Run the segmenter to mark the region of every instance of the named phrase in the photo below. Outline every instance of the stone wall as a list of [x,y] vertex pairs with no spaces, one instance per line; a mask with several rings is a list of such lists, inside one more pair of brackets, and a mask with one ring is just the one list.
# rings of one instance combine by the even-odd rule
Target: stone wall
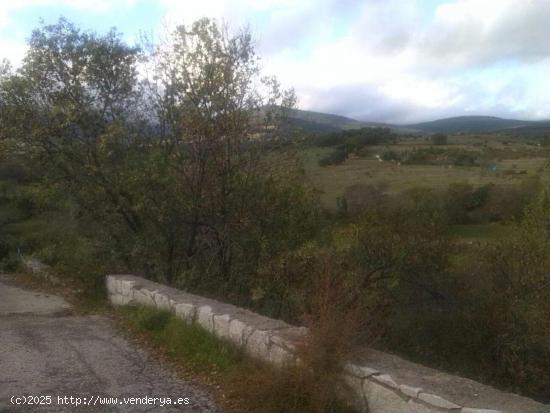
[[[357,397],[355,401],[362,412],[377,413],[437,413],[445,412],[468,413],[550,413],[550,407],[516,395],[501,392],[492,388],[470,380],[450,375],[412,363],[389,354],[368,350],[363,357],[347,364],[344,380],[350,385]],[[238,307],[184,292],[131,275],[108,275],[106,281],[110,301],[116,305],[142,305],[167,310],[184,320],[197,323],[207,330],[242,347],[251,355],[276,365],[295,360],[296,347],[305,337],[307,329],[289,325],[281,321],[268,318]]]

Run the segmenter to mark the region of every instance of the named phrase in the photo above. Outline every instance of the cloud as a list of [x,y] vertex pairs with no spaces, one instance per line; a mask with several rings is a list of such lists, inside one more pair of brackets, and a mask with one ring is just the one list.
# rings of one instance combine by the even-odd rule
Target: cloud
[[[462,114],[484,114],[533,118],[550,118],[550,41],[550,0],[229,0],[157,0],[165,12],[165,24],[170,28],[182,22],[188,23],[205,16],[225,20],[234,30],[248,24],[256,40],[266,74],[277,75],[284,85],[296,87],[301,108],[326,111],[373,121],[409,122]],[[11,13],[18,8],[47,5],[69,7],[85,12],[106,13],[120,6],[146,7],[147,2],[132,0],[22,0],[8,3],[0,9],[0,28],[9,23]],[[4,40],[0,45],[5,55],[22,56],[22,45]],[[160,21],[158,33],[163,34],[164,30]]]
[[137,0],[51,0],[19,0],[17,1],[3,1],[0,10],[0,29],[6,27],[11,21],[10,14],[17,10],[26,9],[34,7],[64,7],[79,10],[98,13],[105,13],[111,10],[114,6],[121,5],[129,7],[134,6]]
[[348,84],[325,89],[311,88],[305,88],[302,92],[301,96],[302,104],[308,107],[312,106],[320,111],[330,113],[338,113],[352,118],[361,119],[370,119],[382,122],[394,122],[406,120],[415,107],[414,103],[395,97],[389,96],[380,91],[376,85],[368,84]]
[[435,61],[461,66],[489,64],[505,60],[510,60],[531,62],[550,56],[550,24],[550,2],[537,0],[461,0],[439,6],[432,25],[425,32],[422,39],[416,46],[421,54]]
[[427,14],[419,1],[367,1],[344,34],[329,41],[315,43],[309,53],[296,61],[292,53],[283,53],[270,58],[268,67],[288,84],[295,84],[303,109],[327,111],[373,121],[411,122],[439,117],[472,114],[487,114],[507,117],[550,118],[550,81],[546,80],[550,65],[550,24],[550,2],[527,0],[464,0],[446,1]]
[[13,64],[17,65],[20,61],[21,62],[28,48],[26,44],[15,41],[5,40],[0,39],[0,49],[2,53],[0,57],[0,60],[4,59],[8,59],[13,66]]
[[106,13],[110,11],[115,7],[131,7],[135,5],[138,0],[20,0],[16,1],[2,1],[0,8],[0,50],[2,51],[1,58],[7,58],[14,66],[18,66],[22,60],[28,47],[24,39],[30,33],[22,33],[18,27],[17,22],[12,20],[15,12],[36,7],[51,7],[66,8],[89,13]]

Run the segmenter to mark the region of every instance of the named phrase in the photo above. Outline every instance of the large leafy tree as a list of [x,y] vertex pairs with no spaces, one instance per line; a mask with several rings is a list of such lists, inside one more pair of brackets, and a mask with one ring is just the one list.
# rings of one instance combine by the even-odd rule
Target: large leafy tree
[[246,30],[231,35],[226,28],[209,19],[201,19],[190,26],[180,25],[161,46],[153,47],[149,80],[151,95],[156,97],[155,104],[162,138],[168,148],[177,178],[181,203],[185,208],[185,251],[187,262],[208,263],[200,269],[201,275],[212,271],[220,276],[215,280],[239,286],[241,273],[250,274],[268,249],[272,255],[284,245],[287,249],[297,238],[295,233],[301,232],[314,218],[313,196],[286,173],[278,146],[281,141],[280,121],[286,109],[292,106],[295,100],[293,92],[283,90],[275,79],[262,77],[258,58],[255,53],[251,36]]
[[127,46],[115,30],[101,36],[81,30],[62,18],[57,24],[41,27],[34,31],[22,67],[14,72],[4,65],[0,85],[0,137],[15,142],[15,151],[44,171],[44,181],[59,190],[59,195],[72,205],[81,223],[87,223],[91,234],[105,243],[105,248],[129,269],[173,283],[180,279],[184,284],[211,288],[234,288],[241,296],[252,288],[254,275],[262,260],[298,244],[313,231],[317,214],[314,194],[303,185],[281,147],[280,121],[286,109],[294,104],[294,92],[282,90],[276,80],[262,77],[251,37],[246,30],[232,34],[214,21],[203,19],[190,26],[180,26],[161,45],[140,49]]
[[15,73],[4,78],[0,87],[0,115],[3,126],[0,134],[16,142],[20,150],[40,163],[50,179],[74,189],[74,194],[91,185],[102,190],[104,195],[133,229],[137,229],[138,219],[132,211],[130,200],[105,171],[103,151],[108,140],[123,133],[127,140],[134,135],[132,128],[132,115],[129,110],[136,98],[137,81],[135,64],[139,50],[126,46],[121,40],[119,34],[113,31],[102,37],[89,33],[82,32],[63,18],[57,25],[44,26],[34,31],[30,39],[29,50],[20,69]]

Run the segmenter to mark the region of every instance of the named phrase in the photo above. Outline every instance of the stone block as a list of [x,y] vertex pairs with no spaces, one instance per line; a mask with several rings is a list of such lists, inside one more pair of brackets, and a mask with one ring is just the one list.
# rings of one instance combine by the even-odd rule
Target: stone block
[[343,377],[344,383],[347,388],[351,394],[350,395],[352,399],[351,403],[354,408],[359,411],[368,411],[367,409],[368,407],[364,392],[363,383],[364,379],[348,374],[344,374]]
[[145,306],[155,306],[155,303],[151,294],[148,290],[144,289],[137,289],[133,291],[133,298],[135,302]]
[[295,362],[295,358],[294,354],[290,352],[286,349],[272,343],[271,344],[269,354],[269,362],[279,367],[287,365]]
[[106,285],[107,291],[109,294],[113,294],[117,292],[118,292],[118,281],[116,277],[112,276],[107,276],[106,279]]
[[388,388],[369,379],[365,379],[363,385],[364,394],[369,406],[369,413],[401,413],[410,412],[409,405],[406,400],[395,391]]
[[287,350],[292,353],[297,353],[297,347],[304,342],[307,336],[307,329],[302,327],[303,328],[293,327],[287,327],[289,328],[278,329],[273,331],[271,339],[272,343]]
[[115,305],[127,305],[131,303],[132,299],[131,298],[117,293],[118,294],[111,294],[109,297],[111,303]]
[[390,375],[386,374],[380,374],[378,375],[374,375],[370,377],[370,379],[377,382],[381,384],[383,384],[393,389],[399,390],[399,385],[394,381]]
[[473,408],[462,408],[461,413],[503,413],[502,411],[498,410],[483,409]]
[[119,287],[118,289],[119,293],[125,296],[131,297],[132,296],[132,292],[135,281],[121,280],[119,282]]
[[198,324],[211,333],[214,332],[213,317],[213,311],[211,306],[207,305],[202,305],[197,308],[197,315],[196,320]]
[[263,330],[255,330],[248,338],[245,345],[247,349],[251,355],[264,360],[269,361],[270,345],[270,332]]
[[361,378],[366,378],[375,375],[379,374],[379,371],[375,369],[370,368],[366,366],[362,366],[352,363],[347,363],[344,367],[345,372],[353,376]]
[[196,314],[196,309],[194,305],[189,303],[176,303],[174,307],[174,310],[177,317],[189,322],[193,322],[195,320]]
[[172,311],[173,308],[172,303],[169,297],[161,292],[155,290],[152,294],[153,300],[155,304],[156,308],[160,309],[161,310]]
[[213,330],[215,334],[219,337],[229,339],[230,335],[230,328],[231,316],[228,314],[224,314],[220,315],[213,315]]
[[254,329],[246,324],[246,323],[239,319],[232,319],[229,324],[229,340],[235,344],[239,346],[244,346],[248,340],[249,336],[253,333]]
[[421,392],[418,396],[419,399],[430,405],[444,409],[460,409],[460,406],[445,399],[439,396],[427,393]]
[[431,408],[429,407],[416,401],[412,399],[408,401],[407,406],[407,410],[404,412],[411,413],[441,413],[441,409]]
[[419,393],[423,390],[420,388],[413,387],[406,385],[400,385],[399,388],[400,391],[407,396],[413,398],[418,398]]

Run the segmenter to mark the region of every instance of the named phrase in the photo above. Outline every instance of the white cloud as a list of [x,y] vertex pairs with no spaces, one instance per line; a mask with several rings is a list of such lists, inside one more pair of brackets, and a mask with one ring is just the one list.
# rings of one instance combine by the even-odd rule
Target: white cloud
[[[550,83],[546,75],[550,70],[550,0],[442,0],[428,11],[424,0],[158,0],[166,12],[165,23],[169,28],[182,22],[188,23],[205,16],[226,21],[235,29],[248,23],[258,42],[266,73],[276,75],[288,86],[294,86],[297,90],[301,107],[314,110],[325,110],[366,119],[406,122],[450,115],[470,113],[531,117],[550,117]],[[40,5],[58,5],[96,12],[108,12],[115,5],[142,4],[134,0],[20,0],[0,5],[0,28],[8,23],[10,12],[16,8]],[[15,56],[22,54],[20,45],[0,43],[3,53]]]
[[[268,67],[288,84],[295,85],[304,108],[324,110],[329,109],[341,114],[374,120],[411,121],[469,113],[536,118],[550,118],[550,81],[546,80],[550,57],[550,1],[530,0],[462,0],[448,1],[436,8],[433,17],[427,20],[419,1],[404,2],[396,0],[367,2],[345,34],[331,41],[315,43],[308,54],[298,58],[292,53],[282,53],[268,59]],[[338,99],[328,96],[327,91],[346,95]]]
[[[22,0],[14,1],[0,0],[0,30],[5,29],[12,24],[16,24],[11,20],[10,16],[14,11],[35,7],[66,7],[86,12],[103,13],[109,12],[115,6],[121,6],[131,7],[136,4],[136,0]],[[17,39],[13,36],[7,37],[0,37],[0,42],[1,58],[6,58],[15,66],[19,65],[24,56],[28,46],[21,40]],[[25,35],[20,35],[16,37],[23,39]]]
[[541,59],[550,55],[550,24],[550,2],[545,0],[459,0],[438,6],[433,24],[424,34],[417,47],[425,52],[425,57],[459,66],[485,64],[507,59],[525,61]]
[[27,48],[27,44],[14,41],[4,40],[0,39],[0,47],[1,53],[0,60],[4,59],[8,59],[12,65],[18,65],[22,60],[26,52]]
[[102,13],[108,12],[116,5],[124,5],[129,7],[134,6],[137,0],[23,0],[11,1],[3,0],[0,5],[0,29],[7,26],[10,22],[10,13],[16,10],[35,7],[65,7],[84,11]]

